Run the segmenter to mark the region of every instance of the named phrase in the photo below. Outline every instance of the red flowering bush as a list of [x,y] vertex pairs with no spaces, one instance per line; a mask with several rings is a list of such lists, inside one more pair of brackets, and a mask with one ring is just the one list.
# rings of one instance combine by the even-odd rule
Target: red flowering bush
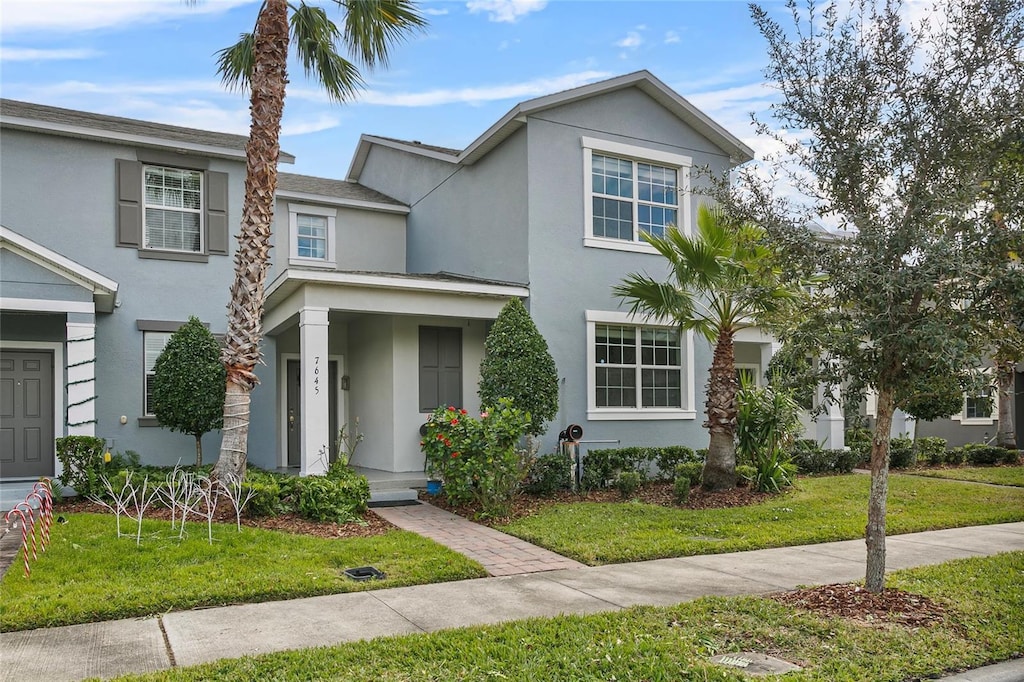
[[426,457],[428,475],[442,479],[447,497],[455,504],[478,503],[484,516],[501,516],[507,514],[509,504],[525,477],[528,467],[527,455],[517,449],[517,445],[530,426],[530,414],[513,407],[510,399],[501,399],[496,407],[484,409],[478,418],[468,415],[466,410],[453,407],[440,407],[432,414],[427,423],[427,432],[421,444]]

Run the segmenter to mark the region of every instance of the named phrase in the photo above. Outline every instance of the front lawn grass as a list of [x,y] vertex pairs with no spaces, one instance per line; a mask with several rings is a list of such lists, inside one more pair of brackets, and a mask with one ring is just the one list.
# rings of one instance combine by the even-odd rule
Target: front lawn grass
[[[718,553],[864,538],[870,476],[852,475],[798,479],[797,488],[756,505],[723,509],[693,510],[636,503],[576,503],[551,505],[498,529],[590,565],[628,562],[669,557]],[[986,486],[903,475],[891,475],[886,528],[892,534],[1024,520],[1024,490]]]
[[913,475],[938,478],[986,483],[1011,486],[1024,487],[1024,466],[1020,465],[1013,466],[995,466],[963,467],[943,469],[924,469],[912,471]]
[[888,577],[887,585],[925,595],[945,605],[948,613],[941,624],[912,629],[896,626],[867,626],[836,618],[824,619],[762,597],[704,598],[671,607],[636,607],[614,613],[529,620],[420,635],[382,638],[343,645],[242,658],[123,679],[176,682],[207,680],[296,680],[451,681],[474,680],[747,680],[741,672],[708,664],[710,655],[748,651],[767,653],[804,666],[804,670],[784,676],[786,680],[842,682],[889,682],[923,678],[1014,657],[1024,651],[1024,592],[1018,588],[1024,571],[1024,553],[1019,552],[992,557],[967,559],[936,566],[898,572]]
[[[25,579],[20,555],[0,582],[3,597],[0,630],[9,631],[131,617],[202,606],[265,601],[480,577],[487,574],[478,563],[411,532],[395,531],[369,538],[325,539],[245,527],[239,533],[233,525],[214,524],[214,545],[208,544],[205,524],[191,524],[183,541],[166,521],[144,520],[141,545],[136,548],[135,537],[116,537],[113,515],[66,514],[67,524],[54,524],[48,550],[31,563],[31,579]],[[386,573],[386,580],[355,582],[343,576],[344,569],[372,565]],[[122,527],[134,530],[134,523],[122,521]]]

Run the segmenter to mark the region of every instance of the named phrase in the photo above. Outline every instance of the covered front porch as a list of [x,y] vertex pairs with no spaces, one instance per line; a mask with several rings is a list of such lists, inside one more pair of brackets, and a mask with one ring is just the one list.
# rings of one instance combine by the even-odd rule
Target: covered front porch
[[[276,420],[278,467],[297,471],[301,475],[321,474],[340,453],[352,452],[351,464],[374,472],[423,475],[424,458],[419,446],[419,428],[431,411],[440,404],[457,404],[468,409],[478,409],[477,384],[487,330],[506,302],[511,298],[529,296],[526,286],[445,275],[418,275],[289,269],[278,276],[268,288],[264,327],[275,339],[277,375]],[[357,434],[363,437],[352,451]],[[338,439],[343,428],[348,439]]]

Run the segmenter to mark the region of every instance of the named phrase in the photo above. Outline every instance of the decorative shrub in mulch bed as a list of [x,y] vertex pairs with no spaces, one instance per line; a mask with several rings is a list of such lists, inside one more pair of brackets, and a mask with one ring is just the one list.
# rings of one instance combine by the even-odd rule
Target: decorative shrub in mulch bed
[[420,499],[452,512],[488,525],[499,525],[534,514],[540,509],[555,504],[586,502],[626,502],[634,500],[648,504],[686,509],[710,509],[745,506],[761,502],[769,498],[772,494],[755,492],[748,487],[741,487],[719,492],[707,492],[698,487],[692,489],[686,505],[676,505],[672,482],[649,482],[644,484],[626,501],[617,490],[607,489],[576,493],[568,490],[562,490],[548,496],[539,496],[522,493],[514,498],[510,515],[504,518],[492,519],[477,519],[478,509],[470,505],[451,505],[443,493],[434,497],[421,491]]
[[946,615],[946,608],[924,596],[908,593],[891,587],[878,594],[868,591],[861,586],[850,584],[833,584],[775,594],[770,597],[785,604],[814,612],[820,616],[848,618],[862,624],[877,626],[897,625],[912,628],[926,627],[942,622]]

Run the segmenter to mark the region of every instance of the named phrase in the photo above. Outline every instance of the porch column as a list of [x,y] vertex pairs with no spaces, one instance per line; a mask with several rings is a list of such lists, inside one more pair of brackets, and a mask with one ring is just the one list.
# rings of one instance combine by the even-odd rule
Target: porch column
[[300,430],[301,453],[300,460],[300,476],[323,474],[328,469],[330,452],[328,346],[328,308],[312,307],[302,307],[299,313],[301,367],[300,390],[301,421]]
[[758,377],[759,385],[764,385],[764,381],[769,368],[769,364],[774,355],[781,349],[781,344],[773,340],[772,342],[760,344],[760,371],[762,376]]
[[[66,421],[67,435],[95,436],[96,430],[96,383],[95,326],[94,315],[82,313],[68,313],[66,325],[66,359],[67,375],[66,382],[67,406]],[[54,370],[60,373],[61,367]]]
[[[845,437],[844,433],[845,421],[841,404],[829,397],[830,389],[837,388],[822,384],[816,388],[816,403],[825,407],[824,411],[818,414],[815,419],[816,425],[815,439],[826,449],[843,449],[845,445]],[[819,362],[833,362],[827,358],[822,358]]]
[[901,410],[896,409],[893,416],[890,436],[893,438],[904,436],[914,438],[916,423],[915,419]]

